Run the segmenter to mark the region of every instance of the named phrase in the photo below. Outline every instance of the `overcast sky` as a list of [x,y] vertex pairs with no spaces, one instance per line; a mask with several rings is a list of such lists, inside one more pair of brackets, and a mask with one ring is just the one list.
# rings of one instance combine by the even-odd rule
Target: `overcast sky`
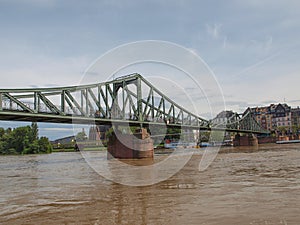
[[[274,103],[285,102],[294,107],[300,105],[299,83],[300,57],[300,2],[292,0],[274,1],[270,0],[228,1],[207,1],[169,0],[145,1],[141,0],[131,1],[123,0],[81,1],[31,0],[24,1],[6,0],[0,0],[0,62],[0,71],[1,77],[0,88],[42,87],[73,85],[80,83],[84,71],[90,66],[93,61],[106,52],[120,45],[141,40],[161,40],[175,43],[184,47],[199,55],[214,73],[225,97],[226,108],[241,112],[248,106],[260,106]],[[40,133],[54,138],[67,134],[71,130],[68,126],[58,128],[54,134],[57,125],[41,125]],[[0,123],[5,127],[14,123]],[[204,111],[199,113],[206,116],[208,112]]]

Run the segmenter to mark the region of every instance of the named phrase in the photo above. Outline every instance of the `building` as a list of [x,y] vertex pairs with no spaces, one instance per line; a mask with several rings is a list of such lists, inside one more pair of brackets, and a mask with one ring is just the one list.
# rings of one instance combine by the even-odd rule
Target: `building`
[[211,121],[213,125],[226,125],[231,118],[236,114],[232,111],[230,111],[226,110],[221,112]]
[[290,130],[291,130],[292,125],[291,122],[291,107],[286,104],[282,104],[274,105],[273,104],[270,106],[270,110],[272,115],[272,127],[274,130],[280,127],[285,127]]
[[280,104],[272,104],[269,106],[260,107],[248,108],[245,112],[244,114],[249,111],[250,111],[256,120],[262,127],[262,128],[266,129],[270,131],[276,131],[279,129],[284,128],[289,132],[293,131],[292,130],[292,112],[291,107],[284,103],[284,104],[278,103]]
[[106,133],[111,127],[111,125],[98,125],[96,126],[92,126],[89,131],[89,139],[90,141],[94,140],[92,141],[99,140],[105,140],[106,138]]
[[[211,122],[213,126],[223,127],[227,126],[225,125],[232,122],[231,121],[238,115],[232,111],[226,110],[221,112],[215,117],[215,118],[211,120]],[[224,136],[224,140],[231,140],[232,138],[230,132],[225,132]]]
[[255,119],[262,127],[263,128],[267,130],[272,130],[272,116],[270,111],[270,107],[255,107],[253,108],[248,108],[244,113],[244,115],[250,111]]
[[296,127],[297,129],[300,128],[300,108],[299,107],[291,109],[291,120],[292,120],[291,122],[293,127]]

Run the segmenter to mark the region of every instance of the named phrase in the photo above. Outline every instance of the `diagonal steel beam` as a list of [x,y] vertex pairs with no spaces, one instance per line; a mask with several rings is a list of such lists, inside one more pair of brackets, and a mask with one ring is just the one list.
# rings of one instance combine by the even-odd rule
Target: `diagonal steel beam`
[[80,112],[82,116],[85,116],[86,115],[84,111],[78,103],[74,98],[69,91],[64,92],[66,93],[66,95],[69,99],[77,108]]
[[73,105],[69,98],[66,96],[65,95],[65,99],[69,106],[72,110],[74,114],[75,116],[76,114],[76,110]]
[[100,102],[99,102],[91,89],[88,89],[88,91],[95,104],[97,105],[98,109],[102,114],[103,115],[105,115],[105,113],[103,109],[100,104]]
[[129,100],[129,107],[132,108],[132,109],[134,112],[135,117],[138,119],[138,113],[136,107],[134,106],[134,102],[132,98],[130,93],[132,92],[130,91],[129,90],[127,86],[125,86],[124,89],[127,93],[127,96]]
[[52,112],[62,115],[63,113],[50,101],[47,97],[40,93],[37,93],[39,99],[41,99],[44,103]]
[[27,111],[31,113],[34,113],[34,110],[33,110],[28,107],[23,103],[17,99],[17,98],[13,96],[8,93],[4,93],[2,94],[13,102],[20,106],[24,111]]

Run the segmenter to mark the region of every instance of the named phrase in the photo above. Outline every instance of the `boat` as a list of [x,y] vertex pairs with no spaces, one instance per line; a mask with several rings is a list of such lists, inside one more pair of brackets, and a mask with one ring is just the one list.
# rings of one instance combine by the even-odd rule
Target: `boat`
[[287,144],[296,143],[300,143],[300,140],[284,140],[282,141],[276,141],[276,144]]
[[178,142],[165,142],[164,144],[164,148],[174,149],[175,148],[178,146]]
[[197,146],[196,143],[192,142],[186,142],[174,141],[166,140],[164,144],[164,148],[174,149],[175,148],[193,148]]
[[210,147],[225,146],[233,146],[233,144],[232,140],[226,140],[222,142],[211,141],[213,142],[202,142],[200,143],[200,147]]

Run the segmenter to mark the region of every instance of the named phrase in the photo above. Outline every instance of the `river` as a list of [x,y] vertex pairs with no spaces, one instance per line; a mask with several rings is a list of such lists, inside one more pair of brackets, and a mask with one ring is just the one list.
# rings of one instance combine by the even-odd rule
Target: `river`
[[[271,144],[261,146],[257,149],[252,147],[236,148],[225,148],[205,171],[198,171],[199,162],[202,156],[201,152],[194,154],[189,162],[177,173],[168,179],[153,185],[138,187],[128,186],[112,182],[99,175],[93,170],[79,152],[54,153],[45,155],[0,156],[0,224],[133,224],[176,224],[231,225],[235,224],[264,225],[269,224],[300,225],[300,144],[281,145]],[[155,155],[155,160],[160,160],[164,155]]]

